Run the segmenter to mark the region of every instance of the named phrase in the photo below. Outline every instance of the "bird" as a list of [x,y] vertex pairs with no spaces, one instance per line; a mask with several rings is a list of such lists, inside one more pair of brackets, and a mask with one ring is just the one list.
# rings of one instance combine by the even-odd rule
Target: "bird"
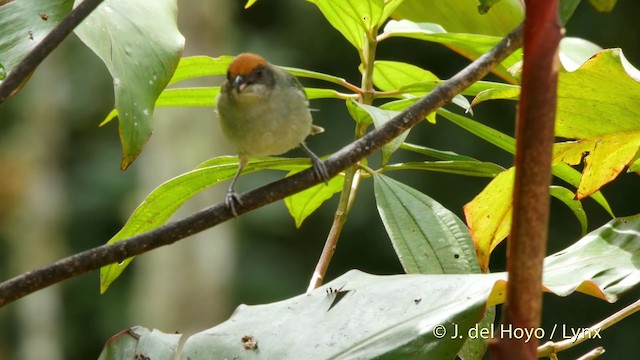
[[313,124],[307,94],[297,78],[286,71],[266,61],[262,56],[251,53],[242,53],[233,59],[228,67],[225,81],[222,85],[217,98],[216,106],[222,132],[230,143],[236,150],[239,162],[238,168],[227,190],[225,202],[234,217],[237,217],[236,206],[241,204],[235,186],[240,175],[251,157],[269,156],[282,154],[296,147],[301,147],[311,159],[313,171],[317,179],[328,183],[329,175],[326,167],[319,157],[310,150],[304,141],[309,135],[319,134],[325,130],[321,127]]

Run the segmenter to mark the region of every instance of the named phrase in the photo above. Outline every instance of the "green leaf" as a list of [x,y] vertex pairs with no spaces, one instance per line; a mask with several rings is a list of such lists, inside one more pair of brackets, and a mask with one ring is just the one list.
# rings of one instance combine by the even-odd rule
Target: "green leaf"
[[581,0],[561,0],[559,3],[559,9],[561,21],[563,25],[565,25],[573,14],[578,5],[580,4]]
[[369,126],[373,121],[373,120],[370,114],[365,110],[359,104],[356,100],[352,99],[347,99],[346,104],[347,109],[350,115],[358,125],[364,125]]
[[458,154],[454,152],[435,149],[418,145],[407,143],[406,142],[402,144],[401,149],[421,154],[435,158],[440,160],[455,161],[471,161],[480,162],[477,159],[470,157]]
[[507,89],[501,88],[488,89],[481,92],[474,98],[471,104],[472,106],[476,106],[482,102],[490,100],[519,100],[520,93],[520,89],[521,88],[517,87]]
[[332,83],[351,89],[352,85],[347,82],[344,78],[309,70],[291,67],[280,66],[285,70],[297,77],[307,78],[321,80]]
[[617,0],[589,0],[590,3],[597,11],[602,12],[611,12],[615,6],[617,2]]
[[386,165],[383,169],[385,171],[398,170],[423,170],[441,172],[468,176],[485,177],[493,178],[505,170],[504,168],[496,164],[488,162],[451,160],[453,161],[409,162]]
[[475,326],[470,329],[468,335],[470,335],[461,349],[458,354],[458,357],[463,360],[482,360],[488,346],[487,339],[480,334],[481,329],[489,329],[493,326],[495,322],[496,309],[493,305],[492,307],[487,307],[481,321]]
[[382,15],[384,5],[383,0],[362,1],[358,0],[308,0],[317,6],[331,25],[343,35],[354,47],[360,51],[363,49],[366,34],[377,28],[377,23]]
[[501,1],[499,0],[479,0],[478,11],[479,13],[483,15],[488,13],[491,8],[492,7],[499,2]]
[[634,157],[630,166],[629,167],[628,172],[640,172],[640,150],[639,150]]
[[563,187],[559,186],[550,186],[550,194],[554,197],[561,201],[572,211],[579,222],[581,227],[581,232],[583,236],[586,234],[588,224],[587,223],[587,217],[586,213],[583,208],[581,201],[575,199],[575,194],[571,191]]
[[244,8],[247,9],[256,3],[259,0],[247,0],[247,3],[246,3]]
[[185,80],[208,76],[219,76],[226,75],[227,70],[229,65],[234,58],[231,56],[222,56],[215,58],[204,56],[194,56],[192,57],[185,57],[181,58],[175,71],[169,83],[169,85]]
[[[288,197],[284,199],[285,204],[289,212],[294,219],[297,228],[299,229],[305,219],[319,208],[323,203],[331,198],[335,194],[341,191],[344,183],[344,176],[340,175],[329,180],[327,184],[322,183]],[[289,174],[290,176],[293,172]]]
[[74,0],[52,0],[48,1],[32,0],[21,0],[19,1],[0,2],[0,43],[0,80],[4,79],[4,75],[9,72],[37,45],[44,39],[53,28],[57,26],[60,22],[70,11]]
[[[364,104],[351,100],[355,105],[359,107],[367,113],[376,128],[381,127],[400,113],[399,111],[386,110],[373,106]],[[387,144],[382,147],[382,157],[381,162],[383,166],[388,162],[391,156],[401,145],[409,134],[410,130],[407,130]],[[368,123],[371,121],[367,120],[364,122]]]
[[177,6],[175,0],[153,0],[132,2],[107,0],[94,11],[87,18],[75,31],[82,41],[102,59],[113,77],[115,96],[115,106],[118,111],[119,129],[123,152],[121,168],[126,169],[138,156],[151,134],[154,105],[158,97],[168,83],[178,63],[185,40],[178,30],[176,22]]
[[[422,97],[432,90],[440,83],[438,78],[431,72],[410,64],[392,61],[381,61],[379,60],[374,63],[374,75],[373,77],[374,85],[383,91],[399,91],[407,97],[411,98],[418,97]],[[457,95],[453,98],[452,102],[467,111],[472,107],[467,100],[461,95]]]
[[[199,192],[215,184],[232,178],[237,170],[238,164],[237,156],[225,156],[211,159],[191,171],[174,178],[162,184],[149,194],[145,199],[134,211],[122,229],[106,243],[111,244],[122,240],[154,229],[162,225],[188,200]],[[252,158],[250,163],[245,167],[242,174],[245,175],[263,169],[274,169],[287,171],[302,170],[310,166],[309,159],[263,158]],[[121,263],[104,266],[100,270],[100,284],[101,294],[106,291],[112,282],[116,280],[134,258],[129,258]]]
[[[438,30],[433,24],[415,23],[408,20],[403,20],[399,21],[391,20],[386,25],[382,34],[378,37],[379,41],[392,37],[404,37],[433,42],[440,43],[468,58],[474,60],[487,52],[502,40],[503,36],[494,36],[464,33],[448,33],[443,30]],[[507,70],[522,60],[522,49],[516,51],[508,57],[499,65],[493,70],[502,77],[510,81],[514,81],[513,77]]]
[[486,15],[479,14],[477,8],[478,0],[405,0],[397,9],[393,15],[397,19],[406,19],[415,22],[439,24],[450,32],[457,33],[467,33],[480,34],[503,37],[524,20],[524,3],[520,0],[502,0],[493,6],[491,10]]
[[397,255],[407,274],[456,274],[479,273],[480,269],[468,230],[462,221],[454,214],[426,195],[410,187],[378,173],[374,178],[374,188],[378,210]]

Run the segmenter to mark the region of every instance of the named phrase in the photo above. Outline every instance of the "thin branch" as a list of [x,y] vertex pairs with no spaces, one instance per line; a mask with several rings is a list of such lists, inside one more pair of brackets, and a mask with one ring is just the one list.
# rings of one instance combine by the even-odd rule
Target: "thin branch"
[[588,328],[582,330],[577,338],[571,338],[556,342],[549,341],[537,348],[537,356],[540,357],[549,356],[573,347],[586,341],[592,339],[600,339],[600,332],[606,329],[637,312],[640,311],[640,300],[637,301],[629,305]]
[[[331,260],[336,250],[339,239],[343,228],[346,223],[352,204],[358,190],[360,182],[359,171],[356,164],[345,170],[345,178],[339,202],[335,213],[333,222],[329,232],[317,264],[312,275],[307,291],[310,292],[321,285],[328,269]],[[375,93],[373,82],[374,63],[376,54],[377,43],[375,39],[376,27],[373,27],[367,34],[365,43],[361,53],[361,59],[362,75],[360,95],[358,101],[364,104],[371,105],[374,99]],[[356,126],[355,137],[358,139],[365,135],[368,127],[368,124],[360,124]]]
[[[74,255],[47,266],[25,273],[0,284],[0,307],[36,291],[66,279],[92,271],[109,264],[115,263],[165,245],[171,244],[179,240],[219,224],[233,217],[224,203],[220,203],[150,231],[113,244],[100,246]],[[437,87],[423,98],[381,127],[372,131],[361,138],[336,152],[324,162],[330,176],[334,176],[357,163],[360,159],[373,153],[405,131],[419,123],[430,113],[450,102],[453,97],[489,73],[489,71],[522,45],[522,29],[519,25],[504,39],[492,49],[443,84]],[[235,208],[239,215],[282,199],[319,183],[311,168],[244,194],[240,196],[240,204]]]
[[20,63],[13,68],[5,79],[0,84],[0,105],[7,99],[11,97],[43,60],[84,20],[103,0],[84,0],[76,7],[38,44],[30,51]]

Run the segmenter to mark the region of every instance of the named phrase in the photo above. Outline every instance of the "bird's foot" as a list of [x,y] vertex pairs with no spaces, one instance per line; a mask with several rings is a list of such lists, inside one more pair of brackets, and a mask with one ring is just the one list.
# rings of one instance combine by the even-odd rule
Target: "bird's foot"
[[234,191],[233,190],[229,190],[226,195],[225,198],[225,202],[227,207],[231,212],[233,216],[237,218],[238,216],[236,209],[236,205],[241,205],[242,203],[239,198],[238,194]]
[[327,169],[323,162],[318,158],[316,157],[317,158],[312,158],[312,165],[313,171],[317,179],[322,180],[326,185],[330,179]]

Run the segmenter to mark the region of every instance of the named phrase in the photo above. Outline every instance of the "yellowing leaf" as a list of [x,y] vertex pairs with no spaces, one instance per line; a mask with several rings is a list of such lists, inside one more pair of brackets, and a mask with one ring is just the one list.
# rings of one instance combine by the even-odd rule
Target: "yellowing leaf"
[[571,165],[578,165],[584,156],[585,164],[581,181],[576,195],[578,199],[582,199],[588,196],[609,182],[616,178],[626,165],[630,163],[637,151],[640,144],[640,132],[604,137],[599,137],[572,142],[559,143],[554,146],[554,160],[564,162]]
[[512,206],[511,206],[515,168],[510,168],[494,178],[484,190],[469,203],[465,205],[464,209],[465,217],[471,233],[480,265],[483,272],[487,272],[489,264],[489,257],[494,248],[508,235],[511,225]]

